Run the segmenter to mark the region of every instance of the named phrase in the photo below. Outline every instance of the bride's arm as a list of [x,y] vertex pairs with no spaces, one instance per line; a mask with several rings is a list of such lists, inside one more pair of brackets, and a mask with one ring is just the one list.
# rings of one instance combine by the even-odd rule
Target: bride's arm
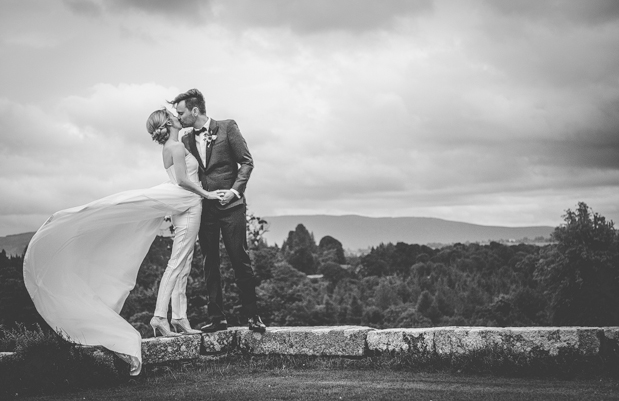
[[170,152],[171,150],[174,165],[175,175],[179,186],[187,190],[197,194],[207,199],[221,199],[221,195],[214,191],[212,192],[205,191],[202,187],[188,179],[185,158],[185,153],[184,146],[179,143],[171,147]]

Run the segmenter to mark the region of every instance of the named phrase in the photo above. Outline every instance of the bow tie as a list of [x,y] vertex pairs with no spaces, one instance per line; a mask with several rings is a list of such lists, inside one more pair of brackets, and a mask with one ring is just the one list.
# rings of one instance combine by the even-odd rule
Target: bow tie
[[198,135],[204,132],[208,132],[208,129],[205,127],[200,128],[202,129],[196,130],[194,128],[193,133],[196,135]]

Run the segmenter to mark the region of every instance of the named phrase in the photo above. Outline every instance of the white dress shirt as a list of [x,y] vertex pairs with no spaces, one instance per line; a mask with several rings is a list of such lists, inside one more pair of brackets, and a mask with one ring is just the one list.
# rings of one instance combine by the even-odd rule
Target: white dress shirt
[[211,119],[209,117],[206,122],[204,126],[202,128],[206,127],[207,131],[202,132],[201,134],[196,137],[196,143],[200,157],[204,166],[206,166],[206,138],[208,134],[208,127],[209,129]]

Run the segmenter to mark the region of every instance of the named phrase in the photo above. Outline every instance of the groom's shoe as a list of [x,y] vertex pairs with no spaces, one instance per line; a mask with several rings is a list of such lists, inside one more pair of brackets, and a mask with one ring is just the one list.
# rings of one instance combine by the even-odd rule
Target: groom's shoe
[[263,333],[266,331],[266,325],[262,322],[260,317],[257,315],[253,317],[248,319],[248,322],[249,330],[256,332]]
[[222,320],[217,322],[213,322],[201,327],[201,331],[205,333],[212,333],[214,332],[227,330],[227,322],[226,320]]

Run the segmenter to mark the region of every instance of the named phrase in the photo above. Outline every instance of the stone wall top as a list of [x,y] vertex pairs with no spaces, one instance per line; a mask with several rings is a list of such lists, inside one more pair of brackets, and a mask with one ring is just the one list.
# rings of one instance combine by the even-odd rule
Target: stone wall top
[[[526,355],[528,359],[573,355],[601,359],[609,357],[619,360],[619,327],[464,327],[398,328],[380,330],[362,326],[335,326],[331,327],[269,327],[265,333],[255,333],[244,327],[235,327],[215,333],[144,339],[142,343],[143,363],[148,364],[180,360],[195,359],[203,355],[219,355],[236,352],[254,355],[297,355],[343,357],[365,357],[377,355],[405,354],[413,359],[426,360],[430,357],[473,355],[477,352],[486,350],[514,355]],[[95,347],[101,353],[111,359],[111,353],[101,347]],[[0,358],[11,353],[0,353]]]

